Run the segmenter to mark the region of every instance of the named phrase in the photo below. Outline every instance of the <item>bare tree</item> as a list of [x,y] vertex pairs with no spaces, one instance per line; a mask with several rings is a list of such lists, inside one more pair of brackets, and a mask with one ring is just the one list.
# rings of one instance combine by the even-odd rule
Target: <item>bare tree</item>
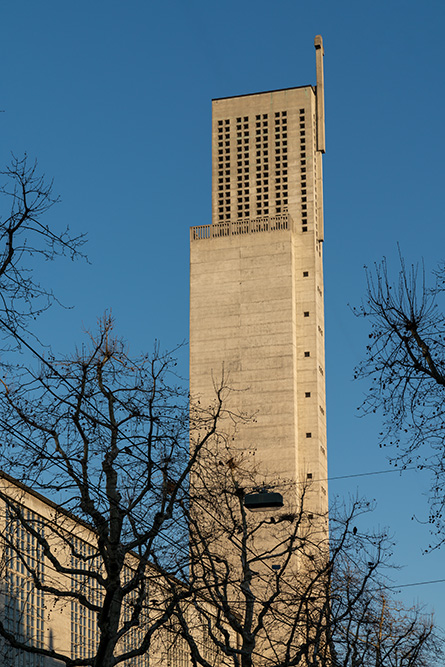
[[41,220],[59,199],[54,195],[52,181],[46,181],[45,176],[39,174],[36,162],[30,164],[26,155],[21,158],[13,156],[9,165],[0,174],[3,182],[0,186],[0,198],[3,209],[0,213],[0,329],[4,338],[8,340],[7,346],[12,345],[14,333],[25,334],[28,322],[50,306],[55,298],[51,289],[41,285],[35,274],[37,259],[52,260],[61,254],[73,259],[80,256],[85,240],[83,235],[72,236],[68,228],[59,230],[52,228]]
[[393,603],[384,574],[389,563],[391,543],[385,534],[363,533],[356,528],[361,516],[370,510],[369,503],[356,500],[348,510],[332,510],[329,536],[326,516],[317,516],[305,506],[311,487],[301,487],[297,494],[294,485],[284,485],[287,496],[294,496],[295,502],[288,500],[286,509],[251,513],[245,506],[246,495],[255,487],[259,471],[250,470],[244,455],[220,440],[212,450],[203,452],[192,474],[190,510],[187,514],[190,528],[190,587],[192,596],[178,606],[177,617],[183,638],[189,643],[193,665],[207,667],[230,665],[234,667],[283,667],[315,665],[351,667],[366,666],[433,664],[440,653],[433,623],[418,612],[408,613]]
[[332,663],[336,667],[424,667],[443,663],[443,633],[434,623],[433,617],[417,606],[409,608],[395,599],[388,575],[392,545],[384,534],[374,535],[356,531],[353,525],[358,517],[353,515],[361,512],[360,505],[356,503],[346,515],[346,522],[334,514],[333,548],[330,561],[332,566],[329,588],[326,592],[330,606],[329,633]]
[[366,357],[357,370],[357,376],[370,380],[371,385],[364,406],[365,412],[383,412],[385,428],[381,433],[381,446],[393,447],[390,458],[395,466],[427,468],[433,477],[430,492],[430,522],[439,544],[444,541],[445,477],[445,319],[441,304],[443,297],[443,271],[438,272],[431,286],[427,286],[424,268],[420,266],[406,266],[402,259],[398,278],[394,282],[389,275],[386,260],[368,272],[368,288],[364,305],[356,312],[369,320],[370,330]]
[[[42,576],[37,561],[26,559],[26,545],[14,539],[17,530],[3,532],[2,540],[12,560],[18,558],[34,588],[55,601],[69,601],[92,614],[97,625],[97,641],[88,655],[72,655],[69,647],[65,651],[34,645],[17,637],[5,621],[0,624],[0,633],[15,649],[58,659],[67,665],[92,665],[106,667],[133,660],[147,652],[159,628],[167,622],[180,599],[189,595],[188,589],[172,577],[185,571],[188,555],[186,525],[178,509],[188,502],[188,476],[200,451],[215,433],[222,411],[223,388],[217,392],[214,412],[192,412],[194,451],[189,455],[189,410],[188,399],[174,373],[174,362],[170,355],[160,354],[159,350],[140,359],[130,359],[123,342],[112,335],[112,319],[105,317],[98,334],[90,337],[90,344],[70,358],[46,362],[37,374],[26,370],[18,382],[15,377],[6,387],[2,400],[2,459],[9,474],[51,497],[57,509],[38,529],[21,502],[2,491],[0,497],[6,510],[7,520],[33,539],[55,576]],[[88,540],[72,530],[73,515],[87,528]],[[148,589],[158,600],[152,606],[148,596]],[[159,593],[152,593],[155,584]]]
[[[377,591],[373,589],[364,591],[355,602],[341,616],[340,622],[335,624],[335,635],[333,639],[333,666],[338,667],[426,667],[441,664],[443,657],[443,640],[434,624],[432,617],[424,613],[418,607],[408,608],[393,600],[384,587]],[[346,595],[346,600],[350,599],[352,591],[356,592],[361,585],[361,577],[357,577],[357,572],[351,580],[351,573],[339,587],[331,600],[333,617],[335,621],[338,612],[337,605],[340,601],[340,594]],[[342,607],[346,607],[345,603],[341,601]]]
[[[250,513],[243,502],[261,473],[250,469],[247,460],[227,439],[236,416],[224,411],[225,387],[217,388],[215,402],[209,410],[189,406],[169,355],[155,354],[130,360],[124,344],[113,335],[111,318],[106,317],[88,345],[70,358],[47,360],[36,374],[29,370],[18,380],[5,383],[2,399],[2,459],[8,474],[0,485],[4,580],[8,586],[17,570],[37,601],[45,600],[45,614],[51,618],[67,601],[98,629],[89,647],[80,633],[78,646],[55,647],[26,635],[14,622],[14,605],[20,610],[20,599],[13,600],[0,622],[0,636],[14,650],[59,661],[68,666],[133,664],[156,644],[163,630],[177,647],[180,636],[187,644],[193,665],[247,667],[309,665],[387,665],[404,666],[425,665],[436,652],[434,627],[419,614],[409,615],[394,605],[378,571],[387,565],[389,542],[384,535],[362,534],[355,526],[367,505],[357,501],[346,514],[333,513],[329,540],[326,517],[306,511],[306,496],[312,489],[287,487],[296,500],[278,513]],[[8,483],[17,478],[52,498],[51,512],[31,511],[23,484],[13,483],[20,493],[11,493]]]

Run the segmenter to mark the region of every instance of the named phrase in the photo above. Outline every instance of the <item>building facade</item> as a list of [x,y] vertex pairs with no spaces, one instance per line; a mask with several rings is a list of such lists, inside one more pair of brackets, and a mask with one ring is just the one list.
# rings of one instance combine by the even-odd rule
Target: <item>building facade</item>
[[[50,652],[54,651],[68,658],[86,660],[96,654],[99,638],[97,612],[91,605],[101,608],[105,591],[90,574],[103,571],[95,532],[90,527],[43,496],[1,472],[0,477],[0,620],[4,628],[23,644]],[[119,663],[124,667],[157,667],[164,664],[170,667],[187,667],[189,651],[184,641],[170,630],[167,622],[154,637],[148,652]],[[147,589],[147,606],[142,615],[142,621],[124,635],[117,649],[119,655],[140,646],[144,638],[147,624],[154,623],[162,612],[163,587],[156,569],[150,566],[146,569]],[[64,663],[49,656],[14,648],[0,634],[0,665],[7,667],[55,667]],[[133,611],[131,595],[123,605],[121,616],[121,626],[129,622]],[[136,555],[128,563],[124,574],[129,579],[138,562]],[[150,596],[157,600],[157,606],[149,611]],[[45,541],[49,546],[49,553],[45,554],[43,545]]]
[[[191,228],[190,373],[191,396],[202,404],[211,404],[216,387],[222,380],[231,388],[226,407],[235,414],[247,416],[248,422],[237,425],[235,442],[261,468],[265,484],[273,487],[290,485],[299,494],[303,484],[307,490],[308,512],[327,513],[327,472],[324,335],[322,154],[325,150],[324,112],[323,47],[321,36],[315,37],[317,84],[214,100],[212,124],[212,224]],[[295,498],[286,490],[285,498]]]

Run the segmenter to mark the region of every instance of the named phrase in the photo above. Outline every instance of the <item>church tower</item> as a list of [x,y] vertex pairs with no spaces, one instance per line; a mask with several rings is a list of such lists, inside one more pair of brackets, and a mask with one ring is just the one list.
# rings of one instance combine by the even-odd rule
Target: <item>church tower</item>
[[212,126],[212,224],[191,228],[190,373],[191,396],[205,406],[214,400],[214,385],[224,376],[232,390],[228,407],[235,412],[254,416],[254,420],[238,427],[235,445],[249,452],[265,473],[263,477],[268,484],[280,491],[280,479],[291,483],[282,489],[284,499],[307,483],[309,511],[327,512],[327,457],[326,442],[323,275],[322,266],[323,225],[322,158],[325,148],[323,62],[323,46],[321,36],[315,38],[316,60],[316,84],[214,100]]

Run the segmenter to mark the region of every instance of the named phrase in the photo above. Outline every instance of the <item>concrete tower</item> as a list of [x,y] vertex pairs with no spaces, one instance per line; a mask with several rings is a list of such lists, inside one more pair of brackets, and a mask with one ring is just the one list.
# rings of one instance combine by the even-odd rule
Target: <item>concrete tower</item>
[[191,228],[190,379],[191,395],[205,405],[214,399],[214,386],[224,373],[227,383],[234,389],[229,398],[229,408],[255,416],[255,420],[240,427],[236,436],[236,445],[245,449],[266,472],[264,481],[273,484],[279,480],[294,481],[297,494],[300,484],[309,480],[309,506],[316,512],[327,510],[327,453],[326,449],[324,331],[322,253],[323,231],[322,154],[325,150],[323,71],[323,46],[321,36],[315,37],[317,84],[214,100],[212,128],[212,224]]

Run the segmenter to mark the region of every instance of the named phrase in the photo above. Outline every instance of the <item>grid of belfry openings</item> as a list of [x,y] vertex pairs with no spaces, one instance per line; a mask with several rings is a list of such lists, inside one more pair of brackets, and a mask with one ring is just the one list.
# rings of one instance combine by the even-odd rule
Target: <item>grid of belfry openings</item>
[[[300,153],[300,162],[301,196],[302,218],[302,231],[307,232],[308,228],[307,226],[308,222],[307,218],[308,214],[307,207],[307,172],[306,149],[306,139],[305,118],[304,109],[300,109],[299,118]],[[314,127],[315,129],[315,122]]]
[[[246,218],[286,213],[288,208],[289,195],[288,178],[288,122],[287,111],[279,111],[272,113],[256,114],[254,118],[245,116],[234,119],[222,119],[217,121],[217,192],[218,220],[223,221],[235,218]],[[305,120],[305,109],[299,109],[299,123],[303,225],[307,226],[306,153]],[[236,172],[236,188],[231,178]]]

